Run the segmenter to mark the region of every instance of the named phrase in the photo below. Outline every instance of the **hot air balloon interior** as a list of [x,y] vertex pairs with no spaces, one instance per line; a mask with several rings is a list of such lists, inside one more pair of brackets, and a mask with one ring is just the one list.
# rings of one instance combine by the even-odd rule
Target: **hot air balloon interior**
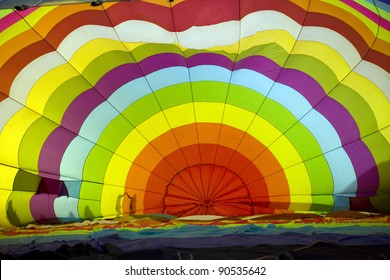
[[[160,258],[280,258],[280,251],[265,248],[293,248],[288,255],[296,258],[303,249],[325,241],[342,248],[359,243],[374,249],[362,257],[390,256],[390,2],[386,0],[147,0],[108,1],[58,0],[0,0],[0,253],[3,258],[29,258],[33,249],[44,257],[56,258],[55,252],[83,243],[96,251],[95,255],[117,258],[147,258],[144,252],[154,252],[153,256]],[[116,248],[110,256],[107,252],[108,244]],[[254,252],[257,247],[264,249],[262,254]]]

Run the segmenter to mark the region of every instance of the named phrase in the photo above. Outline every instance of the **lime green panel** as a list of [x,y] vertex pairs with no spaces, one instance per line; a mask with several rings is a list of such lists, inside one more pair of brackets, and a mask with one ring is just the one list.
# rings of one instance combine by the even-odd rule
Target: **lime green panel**
[[275,43],[271,43],[271,44],[262,45],[258,46],[255,46],[247,50],[246,50],[240,54],[239,55],[237,59],[238,61],[244,59],[248,57],[259,56],[263,56],[268,58],[272,60],[280,66],[284,64],[288,57],[288,54],[284,48],[283,48],[279,45]]
[[19,166],[29,170],[38,171],[38,162],[40,153],[43,145],[46,140],[51,133],[57,128],[56,124],[50,121],[45,118],[41,117],[34,122],[29,128],[26,132],[21,142],[19,149]]
[[290,55],[290,56],[286,63],[285,68],[290,68],[299,70],[307,74],[316,80],[328,94],[339,82],[336,76],[330,68],[326,64],[319,60],[310,56],[298,54]]
[[161,111],[161,108],[154,95],[155,94],[149,94],[139,99],[130,106],[125,110],[121,114],[135,127],[158,112]]
[[44,116],[53,121],[59,124],[60,123],[65,112],[74,99],[82,93],[91,88],[90,84],[86,82],[84,78],[79,76],[70,79],[57,88],[51,95],[46,104],[43,113]]
[[350,88],[340,83],[331,93],[329,96],[336,100],[344,106],[351,114],[359,127],[360,133],[363,137],[364,136],[374,132],[378,130],[378,128],[375,116],[371,108],[364,98],[362,97],[356,92]]
[[184,51],[184,54],[186,58],[190,58],[192,56],[199,54],[215,54],[222,55],[228,58],[229,60],[234,61],[236,58],[236,53],[228,53],[222,50],[215,51],[211,51],[195,49],[188,49]]
[[97,143],[99,145],[113,152],[114,152],[123,140],[134,128],[122,115],[119,115],[109,123],[102,133]]
[[196,102],[214,102],[225,103],[227,93],[229,89],[229,84],[221,82],[203,81],[201,82],[192,82],[193,98],[195,103]]
[[38,189],[40,181],[41,181],[41,177],[31,173],[19,169],[15,177],[13,185],[13,190],[16,191],[22,191],[27,192],[36,193]]
[[30,208],[30,201],[34,193],[28,192],[12,192],[9,197],[7,205],[7,215],[10,221],[13,225],[22,226],[31,223],[34,219],[31,213]]
[[301,157],[304,161],[312,158],[322,154],[323,153],[315,137],[311,134],[310,130],[305,127],[305,126],[298,122],[290,129],[284,134],[293,144],[297,149]]
[[0,18],[2,18],[9,14],[10,14],[14,11],[11,9],[0,9]]
[[375,133],[370,135],[366,137],[362,138],[363,142],[367,145],[371,152],[375,160],[379,173],[379,177],[380,181],[379,183],[378,194],[388,192],[390,184],[390,160],[389,162],[390,155],[390,145],[384,137],[379,131]]
[[81,185],[80,192],[80,200],[84,199],[100,201],[101,199],[103,184],[95,183],[91,182],[83,181]]
[[333,210],[334,202],[334,197],[331,195],[313,195],[312,198],[312,204],[310,208],[310,211],[329,212],[330,212]]
[[281,132],[284,132],[293,126],[297,121],[294,115],[287,109],[275,101],[271,99],[266,99],[260,110],[258,114],[259,115],[268,121]]
[[255,113],[257,113],[261,105],[264,101],[265,97],[257,92],[251,89],[246,88],[238,85],[230,84],[229,93],[227,99],[227,103],[231,104],[249,111]]
[[[312,191],[311,191],[313,195],[318,195],[333,194],[333,179],[332,174],[327,161],[323,155],[304,162],[309,175],[312,187]],[[333,207],[333,202],[331,203],[332,207]]]
[[165,109],[179,105],[192,102],[192,97],[191,88],[189,84],[187,83],[181,83],[183,84],[178,84],[167,87],[166,87],[155,92],[155,95],[158,100],[159,103],[163,109]]
[[84,76],[93,86],[97,83],[99,79],[111,70],[121,65],[132,62],[131,57],[128,52],[120,51],[110,51],[98,57],[91,62],[82,73],[83,78]]
[[184,55],[183,54],[180,48],[175,45],[171,44],[149,43],[138,46],[130,52],[132,53],[131,54],[135,60],[139,62],[155,54],[164,54],[175,53],[180,55]]
[[89,154],[84,165],[83,176],[83,180],[97,182],[104,182],[104,178],[107,166],[113,154],[109,151],[99,146],[94,146],[94,147]]
[[100,206],[101,202],[100,201],[96,201],[90,200],[80,199],[79,202],[78,206],[78,210],[80,218],[85,219],[94,219],[97,217],[101,217],[101,210]]

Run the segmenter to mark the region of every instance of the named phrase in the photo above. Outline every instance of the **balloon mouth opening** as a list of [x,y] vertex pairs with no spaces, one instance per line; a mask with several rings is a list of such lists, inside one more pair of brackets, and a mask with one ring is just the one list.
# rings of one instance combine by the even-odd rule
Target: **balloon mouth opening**
[[214,164],[197,164],[185,168],[175,174],[167,185],[165,194],[163,200],[163,213],[178,216],[201,215],[215,215],[226,216],[249,215],[254,213],[253,203],[248,189],[243,179],[236,173],[226,167]]

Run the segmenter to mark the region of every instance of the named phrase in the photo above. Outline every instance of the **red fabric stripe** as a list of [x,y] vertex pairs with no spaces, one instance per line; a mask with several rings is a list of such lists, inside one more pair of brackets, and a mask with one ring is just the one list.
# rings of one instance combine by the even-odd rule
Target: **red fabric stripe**
[[307,18],[306,16],[305,26],[314,26],[325,27],[335,31],[345,37],[348,41],[352,43],[362,57],[367,53],[369,47],[363,37],[359,34],[360,33],[343,21],[337,18],[327,15],[319,13],[308,13]]
[[307,11],[302,9],[302,8],[291,2],[286,0],[277,0],[279,1],[271,0],[241,0],[241,8],[240,6],[241,18],[242,18],[251,13],[258,11],[267,10],[271,10],[278,11],[288,16],[301,25],[303,24],[305,17]]
[[154,23],[159,26],[169,31],[174,31],[172,20],[171,10],[169,8],[154,4],[145,2],[119,2],[107,9],[107,13],[109,16],[114,26],[115,26],[129,20],[139,20]]
[[50,42],[51,45],[57,48],[65,37],[73,31],[82,26],[87,25],[91,25],[112,26],[106,15],[103,11],[98,11],[86,10],[84,11],[78,12],[62,20],[57,24],[53,27],[47,35],[45,39]]
[[54,50],[44,41],[39,41],[34,43],[33,43],[20,51],[10,58],[0,69],[0,92],[8,95],[10,90],[11,84],[15,78],[24,67],[32,61],[41,56]]

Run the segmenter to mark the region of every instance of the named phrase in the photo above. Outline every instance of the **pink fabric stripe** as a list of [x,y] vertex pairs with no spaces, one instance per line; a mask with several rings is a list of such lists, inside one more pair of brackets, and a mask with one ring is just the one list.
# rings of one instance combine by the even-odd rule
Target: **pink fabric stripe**
[[[352,0],[342,0],[342,2],[343,2],[359,12],[364,15],[371,20],[380,24],[380,26],[384,28],[385,29],[390,31],[390,21],[384,18],[379,16],[379,15],[363,6],[356,2]],[[379,22],[379,18],[380,18],[380,22]]]
[[21,19],[20,15],[19,15],[15,12],[11,12],[11,13],[7,15],[1,19],[0,20],[0,32],[4,31],[6,29],[10,26],[15,23]]
[[23,11],[18,12],[16,11],[12,12],[4,17],[0,19],[0,32],[4,31],[6,29],[20,20],[24,17],[28,16],[30,14],[37,9],[38,9],[38,7],[34,7]]

